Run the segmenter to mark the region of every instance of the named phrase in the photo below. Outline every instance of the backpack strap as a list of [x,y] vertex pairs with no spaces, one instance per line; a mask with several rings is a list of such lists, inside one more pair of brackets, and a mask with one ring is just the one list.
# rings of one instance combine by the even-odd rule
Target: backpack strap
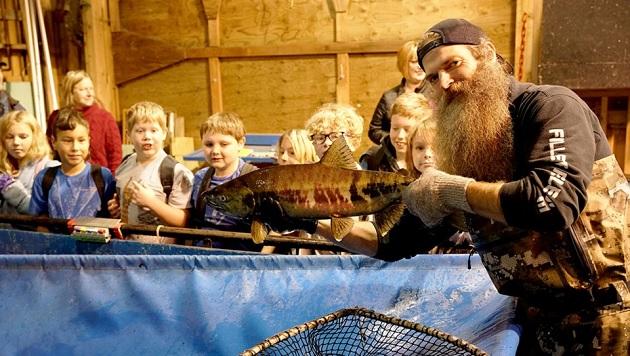
[[167,155],[162,161],[159,168],[159,172],[161,184],[164,192],[166,196],[166,201],[168,204],[169,197],[172,191],[174,180],[174,170],[178,162],[173,156]]
[[109,213],[107,207],[107,202],[104,198],[105,190],[105,185],[102,173],[101,166],[97,164],[91,164],[90,174],[95,184],[99,196],[101,201],[101,207],[99,211],[96,216],[99,217],[109,217]]
[[200,184],[197,196],[195,200],[195,209],[199,217],[203,220],[203,216],[205,212],[205,203],[203,203],[201,197],[204,192],[208,189],[211,183],[211,179],[215,171],[213,167],[209,167],[204,176]]
[[45,172],[43,177],[42,184],[43,200],[48,204],[48,195],[53,183],[57,173],[60,168],[59,164],[58,166],[55,166],[47,168]]

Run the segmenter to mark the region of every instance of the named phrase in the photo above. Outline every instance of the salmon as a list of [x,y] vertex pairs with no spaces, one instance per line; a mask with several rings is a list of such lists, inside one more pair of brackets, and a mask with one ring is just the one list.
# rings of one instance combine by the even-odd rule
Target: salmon
[[216,209],[231,215],[252,220],[252,238],[257,243],[262,243],[269,232],[263,223],[265,212],[262,208],[261,199],[273,202],[278,205],[285,216],[291,218],[331,219],[331,227],[334,237],[340,242],[351,229],[354,221],[351,217],[375,214],[375,227],[380,234],[384,234],[398,221],[404,209],[401,199],[402,189],[413,181],[413,178],[392,172],[371,171],[356,169],[356,163],[344,138],[336,139],[319,162],[311,164],[289,165],[266,167],[249,173],[210,189],[202,194],[202,199],[208,204]]

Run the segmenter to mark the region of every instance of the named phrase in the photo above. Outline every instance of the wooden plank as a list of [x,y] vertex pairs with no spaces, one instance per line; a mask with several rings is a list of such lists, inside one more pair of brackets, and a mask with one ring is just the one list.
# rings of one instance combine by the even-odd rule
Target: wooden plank
[[356,54],[395,54],[405,41],[393,40],[395,41],[367,42],[339,42],[323,44],[309,43],[282,46],[240,47],[222,47],[190,48],[185,50],[185,59],[195,59],[215,57],[222,58],[243,58],[266,57],[313,56],[317,56],[334,55],[343,53]]
[[542,17],[542,1],[536,0],[517,0],[516,8],[514,60],[514,70],[515,76],[518,80],[532,82],[537,82],[538,78],[537,67],[538,67],[540,47],[540,36]]
[[182,61],[185,57],[184,50],[174,45],[161,41],[149,38],[127,31],[112,32],[113,44],[112,49],[115,60],[114,73],[117,85],[121,85],[133,80]]
[[350,75],[349,56],[346,52],[345,54],[337,54],[337,71],[336,94],[336,99],[337,103],[350,104],[350,81],[349,79]]
[[208,44],[211,46],[220,46],[221,41],[220,40],[221,35],[220,32],[220,24],[219,20],[220,10],[222,2],[221,0],[202,0],[203,7],[208,24]]
[[112,36],[109,24],[108,5],[106,0],[92,0],[89,6],[82,7],[82,14],[85,43],[84,49],[86,66],[86,70],[92,77],[97,95],[105,108],[111,112],[116,116],[118,112],[115,88],[113,55],[112,46]]
[[[210,97],[210,112],[213,113],[223,111],[223,101],[221,75],[221,64],[218,56],[209,56],[208,58]],[[222,1],[220,0],[202,0],[204,10],[207,20],[208,42],[209,46],[220,46],[221,41],[220,22],[219,18]]]
[[628,105],[626,111],[626,125],[625,146],[625,150],[624,148],[625,156],[623,161],[624,163],[623,169],[626,176],[630,175],[630,119],[630,96],[627,97]]
[[119,1],[121,0],[110,0],[108,1],[109,5],[109,15],[111,31],[116,32],[121,30],[120,16]]
[[334,30],[335,34],[334,39],[337,43],[344,40],[343,34],[343,30],[346,25],[345,25],[348,15],[348,7],[350,0],[334,0],[331,2],[333,7],[335,19],[334,26]]
[[209,58],[208,61],[210,76],[210,109],[211,113],[215,113],[223,111],[223,98],[222,91],[221,70],[221,66],[220,62],[218,58]]

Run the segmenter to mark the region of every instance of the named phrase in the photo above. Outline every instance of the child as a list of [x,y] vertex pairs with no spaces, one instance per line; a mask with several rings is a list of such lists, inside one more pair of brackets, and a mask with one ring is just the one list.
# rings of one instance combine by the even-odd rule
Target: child
[[[434,141],[436,126],[433,119],[425,119],[413,127],[410,132],[406,160],[410,175],[417,179],[427,168],[436,168],[435,158],[432,147]],[[472,242],[469,232],[456,232],[447,240],[445,240],[428,251],[428,253],[470,253]],[[415,219],[420,220],[416,216],[410,219]],[[465,226],[463,222],[459,225]]]
[[[89,158],[90,162],[95,163],[108,168],[110,171],[115,172],[121,161],[122,155],[122,150],[121,139],[119,129],[113,116],[100,105],[95,95],[94,86],[90,77],[86,72],[82,70],[67,72],[61,83],[61,92],[62,106],[66,106],[72,108],[81,112],[90,125],[90,154]],[[50,114],[48,121],[48,125],[47,136],[52,140],[52,129],[59,113],[57,109]]]
[[[120,201],[121,219],[130,224],[166,225],[173,226],[186,226],[189,213],[188,211],[193,177],[192,172],[180,163],[174,163],[173,168],[173,178],[172,187],[166,187],[162,184],[160,167],[163,161],[173,159],[162,149],[167,133],[165,112],[161,106],[152,102],[144,101],[134,104],[127,112],[127,133],[134,147],[135,152],[127,157],[121,164],[116,172],[117,185],[116,190]],[[174,239],[143,236],[134,236],[133,239],[149,242],[167,243],[174,242]],[[110,202],[110,211],[114,214],[118,213],[118,207],[115,202]]]
[[333,142],[340,137],[345,137],[347,143],[352,153],[360,146],[364,120],[356,111],[352,106],[334,103],[328,103],[320,107],[306,122],[305,128],[310,136],[319,158],[321,158]]
[[431,118],[420,122],[411,129],[409,136],[406,158],[406,165],[411,168],[408,170],[411,176],[417,178],[429,167],[435,168],[436,165],[432,147],[435,135],[436,126],[434,121]]
[[[317,162],[319,159],[312,143],[309,138],[307,131],[302,129],[291,129],[286,131],[280,136],[276,149],[277,161],[279,165],[298,164],[307,164]],[[280,251],[274,246],[264,246],[261,252],[264,253],[282,253],[286,251]],[[311,250],[299,249],[299,254],[311,254]],[[306,237],[306,233],[300,234],[296,233],[291,235]]]
[[280,137],[276,149],[277,163],[280,165],[313,163],[319,161],[315,148],[310,140],[306,130],[298,129],[291,129],[284,132]]
[[[234,231],[250,232],[250,224],[240,219],[223,213],[212,208],[199,199],[201,194],[207,190],[258,168],[246,162],[239,157],[239,153],[245,144],[245,131],[243,123],[237,114],[228,112],[220,112],[212,115],[203,123],[200,129],[200,134],[205,157],[209,167],[200,170],[194,175],[193,191],[190,203],[195,207],[197,219],[194,223],[196,227]],[[244,243],[224,243],[220,244],[214,243],[213,247],[229,248],[251,250],[260,250],[252,243],[246,242]]]
[[85,163],[89,153],[89,125],[80,112],[67,108],[60,110],[58,119],[53,130],[53,145],[61,160],[61,166],[44,169],[37,174],[33,187],[29,210],[32,215],[43,215],[55,218],[69,218],[80,217],[109,216],[105,203],[114,195],[115,189],[114,177],[107,168]]
[[44,168],[58,163],[50,160],[50,148],[46,138],[34,116],[24,111],[12,111],[3,116],[0,120],[0,137],[2,141],[2,150],[0,150],[0,194],[0,212],[6,214],[20,213],[24,214],[28,213],[34,177]]
[[363,169],[394,172],[400,172],[404,174],[409,170],[413,169],[413,165],[406,165],[406,153],[410,135],[410,131],[418,122],[428,119],[432,113],[428,101],[423,95],[411,92],[400,95],[396,100],[391,109],[391,121],[388,135],[383,137],[379,146],[374,146],[361,156],[360,162]]

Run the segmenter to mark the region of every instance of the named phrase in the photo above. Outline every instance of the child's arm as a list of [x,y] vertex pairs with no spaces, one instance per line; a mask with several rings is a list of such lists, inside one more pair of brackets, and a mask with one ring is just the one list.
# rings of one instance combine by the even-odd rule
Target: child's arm
[[150,189],[135,181],[132,181],[129,185],[131,192],[131,198],[133,203],[141,207],[145,207],[149,209],[162,221],[167,225],[172,226],[186,226],[189,214],[188,209],[184,209],[171,206],[155,196],[155,193]]

